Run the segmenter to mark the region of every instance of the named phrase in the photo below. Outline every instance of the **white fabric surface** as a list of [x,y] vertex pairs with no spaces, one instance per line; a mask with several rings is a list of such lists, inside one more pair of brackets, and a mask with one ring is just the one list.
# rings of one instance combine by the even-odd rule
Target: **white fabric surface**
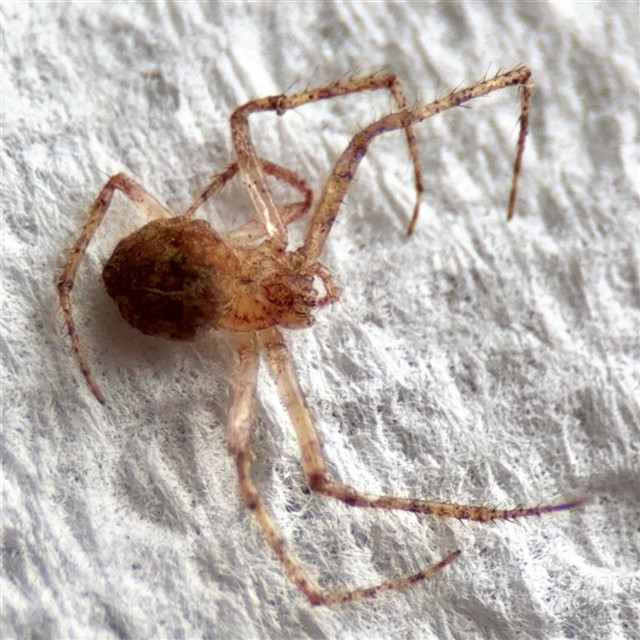
[[[636,3],[106,3],[4,3],[2,7],[2,280],[2,528],[2,637],[11,638],[637,638],[640,625],[640,229],[638,163],[638,7]],[[427,192],[415,236],[403,235],[414,199],[411,170],[401,133],[376,140],[356,176],[323,258],[345,290],[342,302],[319,313],[314,329],[287,334],[332,473],[360,489],[437,499],[508,506],[593,494],[595,503],[581,511],[489,526],[403,514],[363,512],[307,493],[291,425],[263,367],[254,448],[259,458],[254,475],[281,530],[314,579],[331,588],[371,584],[419,569],[458,547],[463,556],[431,581],[368,601],[332,608],[312,608],[287,578],[240,499],[233,465],[225,446],[225,425],[235,359],[228,335],[215,334],[196,344],[175,344],[145,337],[126,326],[101,286],[100,269],[117,240],[144,221],[120,195],[89,250],[74,296],[78,329],[108,403],[102,408],[91,395],[72,360],[53,285],[76,231],[107,176],[121,170],[136,178],[176,212],[185,208],[213,175],[233,160],[227,119],[236,106],[252,98],[382,69],[397,72],[411,101],[425,100],[522,62],[532,67],[536,86],[515,220],[504,222],[519,107],[512,89],[423,123],[417,128]],[[311,106],[281,118],[269,113],[251,121],[259,153],[302,173],[317,191],[352,134],[392,108],[389,97],[379,92]],[[205,212],[216,228],[232,228],[251,211],[241,185],[235,181]]]

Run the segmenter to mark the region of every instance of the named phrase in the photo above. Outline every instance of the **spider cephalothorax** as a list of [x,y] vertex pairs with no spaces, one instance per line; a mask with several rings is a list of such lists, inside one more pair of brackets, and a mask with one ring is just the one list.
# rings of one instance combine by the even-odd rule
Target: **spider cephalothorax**
[[[103,403],[104,398],[89,369],[75,328],[70,295],[77,271],[88,244],[102,220],[117,189],[123,193],[153,221],[121,241],[104,268],[103,279],[126,321],[144,333],[179,340],[192,340],[207,329],[231,330],[239,359],[228,423],[228,449],[235,457],[242,496],[288,574],[313,604],[334,604],[372,596],[387,590],[407,586],[437,573],[461,553],[456,550],[429,567],[409,576],[391,579],[374,587],[332,592],[323,590],[310,579],[282,539],[251,478],[250,469],[255,457],[249,444],[255,409],[260,353],[265,355],[296,432],[309,485],[314,490],[353,506],[406,511],[478,521],[509,519],[574,508],[585,503],[584,499],[537,507],[505,509],[366,494],[332,479],[326,470],[316,428],[297,381],[291,357],[278,327],[299,328],[312,325],[314,310],[338,299],[339,292],[329,271],[317,261],[355,172],[372,139],[388,131],[404,129],[413,163],[417,197],[408,233],[415,227],[422,188],[421,169],[412,125],[482,95],[516,84],[521,96],[520,128],[507,216],[513,215],[517,183],[527,131],[531,91],[529,70],[522,66],[424,105],[409,109],[399,81],[393,74],[377,74],[361,78],[348,78],[317,89],[255,100],[235,110],[230,121],[237,161],[217,176],[184,214],[176,217],[135,181],[123,174],[113,175],[98,195],[58,282],[59,297],[76,360],[94,395]],[[248,116],[258,111],[274,111],[281,115],[306,103],[383,87],[390,91],[398,109],[358,132],[334,166],[311,217],[302,247],[292,252],[287,251],[287,225],[307,213],[313,196],[305,181],[293,172],[257,156],[250,138]],[[199,207],[239,172],[255,208],[256,217],[222,238],[206,221],[193,219]],[[303,201],[278,206],[272,195],[265,174],[288,183],[302,194]],[[319,279],[325,292],[319,293],[315,286]]]

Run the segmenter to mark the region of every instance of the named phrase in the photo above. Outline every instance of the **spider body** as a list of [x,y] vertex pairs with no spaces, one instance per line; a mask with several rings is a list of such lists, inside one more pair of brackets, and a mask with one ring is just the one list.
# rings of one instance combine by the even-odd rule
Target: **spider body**
[[[312,604],[330,605],[370,597],[388,590],[405,587],[436,574],[461,554],[456,550],[434,564],[411,575],[389,579],[373,587],[333,591],[323,590],[310,578],[279,533],[250,475],[255,456],[249,445],[255,414],[259,360],[265,357],[295,431],[308,484],[312,490],[355,507],[398,510],[484,522],[530,516],[579,507],[587,501],[583,498],[562,503],[507,509],[365,493],[333,479],[327,471],[316,427],[296,378],[294,365],[279,327],[294,329],[312,325],[314,311],[339,299],[339,291],[329,271],[319,261],[322,249],[360,162],[373,138],[389,131],[404,130],[413,164],[417,198],[408,232],[414,230],[422,189],[421,171],[413,127],[416,123],[480,96],[514,85],[520,87],[520,127],[507,218],[513,215],[518,177],[527,133],[531,91],[529,70],[522,66],[450,94],[431,103],[409,108],[398,79],[391,73],[344,79],[321,88],[254,100],[237,109],[231,117],[231,130],[237,161],[215,177],[185,213],[175,216],[136,182],[122,173],[112,176],[96,198],[57,283],[60,303],[76,360],[93,394],[102,403],[105,397],[92,376],[75,327],[71,297],[78,269],[89,243],[109,207],[114,193],[120,191],[152,221],[120,242],[105,266],[102,279],[125,320],[145,334],[176,340],[193,340],[211,328],[230,330],[238,358],[227,430],[229,452],[235,457],[241,495],[288,575]],[[258,156],[252,144],[248,120],[252,113],[274,110],[278,115],[315,101],[376,89],[389,89],[398,109],[358,132],[338,159],[312,212],[302,247],[288,252],[287,225],[304,215],[311,207],[312,193],[304,180],[294,172]],[[239,173],[255,208],[255,218],[222,237],[205,221],[193,217],[201,205]],[[303,196],[299,202],[276,204],[266,176],[288,183]]]
[[176,340],[194,341],[209,329],[224,329],[237,332],[257,331],[277,325],[292,329],[310,326],[314,321],[313,310],[328,303],[328,296],[320,296],[313,286],[318,266],[300,268],[298,256],[293,252],[273,252],[268,243],[253,247],[232,247],[221,238],[205,220],[176,217],[152,221],[119,242],[103,269],[103,280],[108,293],[115,301],[124,319],[135,328],[146,334]]

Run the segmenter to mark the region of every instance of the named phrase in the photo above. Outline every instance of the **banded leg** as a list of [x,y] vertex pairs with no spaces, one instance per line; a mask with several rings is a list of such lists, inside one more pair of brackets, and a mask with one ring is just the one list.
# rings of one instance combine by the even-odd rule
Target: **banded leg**
[[377,136],[389,131],[405,129],[419,122],[476,98],[510,86],[519,86],[520,90],[521,107],[519,119],[520,128],[508,206],[507,219],[513,217],[518,183],[528,126],[531,96],[531,72],[526,66],[520,66],[507,73],[498,75],[491,79],[482,81],[472,86],[459,90],[431,103],[387,115],[367,127],[354,137],[332,170],[311,219],[303,246],[298,250],[304,263],[310,265],[318,260],[341,205],[357,169],[371,142]]
[[[290,185],[302,194],[304,200],[280,206],[280,212],[283,222],[287,225],[298,219],[308,211],[311,205],[313,193],[305,180],[293,171],[262,158],[258,159],[266,173]],[[192,218],[199,207],[200,207],[238,173],[238,162],[230,165],[225,171],[215,176],[199,197],[193,202],[183,215],[187,218]],[[258,240],[267,233],[259,218],[253,218],[246,223],[225,236],[224,240],[233,246],[246,244]]]
[[88,219],[81,231],[79,236],[70,252],[57,285],[58,295],[64,318],[65,325],[71,340],[72,352],[86,381],[94,395],[100,403],[105,404],[105,398],[90,372],[87,360],[78,338],[72,311],[71,292],[73,288],[78,269],[88,245],[104,217],[111,203],[114,192],[118,190],[131,200],[136,207],[151,219],[162,217],[172,217],[172,213],[135,181],[124,174],[120,173],[111,177],[95,200],[90,209]]
[[373,495],[361,492],[331,478],[326,469],[316,428],[305,402],[296,377],[292,360],[280,331],[276,327],[257,332],[259,341],[266,354],[273,375],[291,419],[300,445],[303,466],[311,489],[322,494],[329,496],[352,506],[405,511],[483,522],[495,520],[507,520],[576,508],[582,506],[591,500],[586,497],[578,498],[564,503],[502,509],[475,505],[464,505],[384,495]]
[[233,399],[228,418],[227,438],[229,451],[237,455],[248,448],[251,429],[255,419],[255,407],[260,354],[254,333],[235,333],[233,336],[238,354],[239,362],[234,375],[233,390]]
[[[305,180],[295,172],[261,158],[262,166],[268,174],[288,184],[302,194],[303,200],[283,205],[279,207],[283,223],[287,226],[307,213],[311,207],[313,192]],[[245,246],[260,239],[266,235],[266,231],[260,219],[255,217],[231,232],[225,237],[225,241],[234,246],[240,245]]]
[[460,555],[459,550],[453,552],[437,563],[412,575],[393,579],[371,587],[340,591],[325,591],[309,578],[298,560],[290,551],[280,535],[259,494],[251,479],[250,468],[255,456],[251,450],[247,448],[237,454],[237,468],[242,497],[247,507],[254,516],[262,529],[269,544],[283,565],[287,574],[313,605],[332,605],[372,597],[389,590],[402,588],[433,576]]
[[460,552],[455,551],[433,566],[406,577],[396,578],[373,587],[335,592],[327,592],[323,590],[310,579],[295,556],[291,553],[278,531],[261,498],[251,478],[250,468],[255,456],[249,447],[250,430],[254,420],[258,369],[259,363],[259,349],[255,334],[247,333],[234,335],[239,357],[239,364],[235,374],[233,403],[229,413],[228,430],[228,438],[229,450],[236,455],[237,470],[243,500],[261,527],[269,544],[282,563],[288,576],[303,592],[312,604],[330,605],[373,596],[388,590],[404,587],[434,575],[458,556]]
[[[407,109],[407,102],[400,82],[394,74],[375,74],[359,78],[347,78],[319,88],[307,90],[287,96],[283,94],[254,100],[237,109],[231,116],[231,132],[241,174],[253,203],[275,248],[284,249],[287,243],[286,227],[280,217],[272,194],[267,183],[261,164],[251,140],[248,119],[251,114],[266,111],[274,111],[279,115],[309,103],[369,90],[388,89],[392,94],[399,109],[403,110]],[[411,122],[405,128],[410,153],[414,169],[417,196],[411,223],[407,232],[411,233],[418,215],[419,206],[423,190],[422,175],[415,136]]]

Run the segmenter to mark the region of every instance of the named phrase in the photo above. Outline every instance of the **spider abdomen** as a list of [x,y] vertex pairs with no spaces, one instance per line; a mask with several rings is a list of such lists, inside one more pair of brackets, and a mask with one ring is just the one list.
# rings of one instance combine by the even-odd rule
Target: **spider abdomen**
[[237,268],[235,256],[206,221],[177,218],[154,220],[119,242],[103,270],[103,278],[107,291],[116,303],[122,316],[131,325],[145,334],[177,340],[194,340],[203,331],[215,325],[217,319],[224,314],[230,303],[229,275]]

